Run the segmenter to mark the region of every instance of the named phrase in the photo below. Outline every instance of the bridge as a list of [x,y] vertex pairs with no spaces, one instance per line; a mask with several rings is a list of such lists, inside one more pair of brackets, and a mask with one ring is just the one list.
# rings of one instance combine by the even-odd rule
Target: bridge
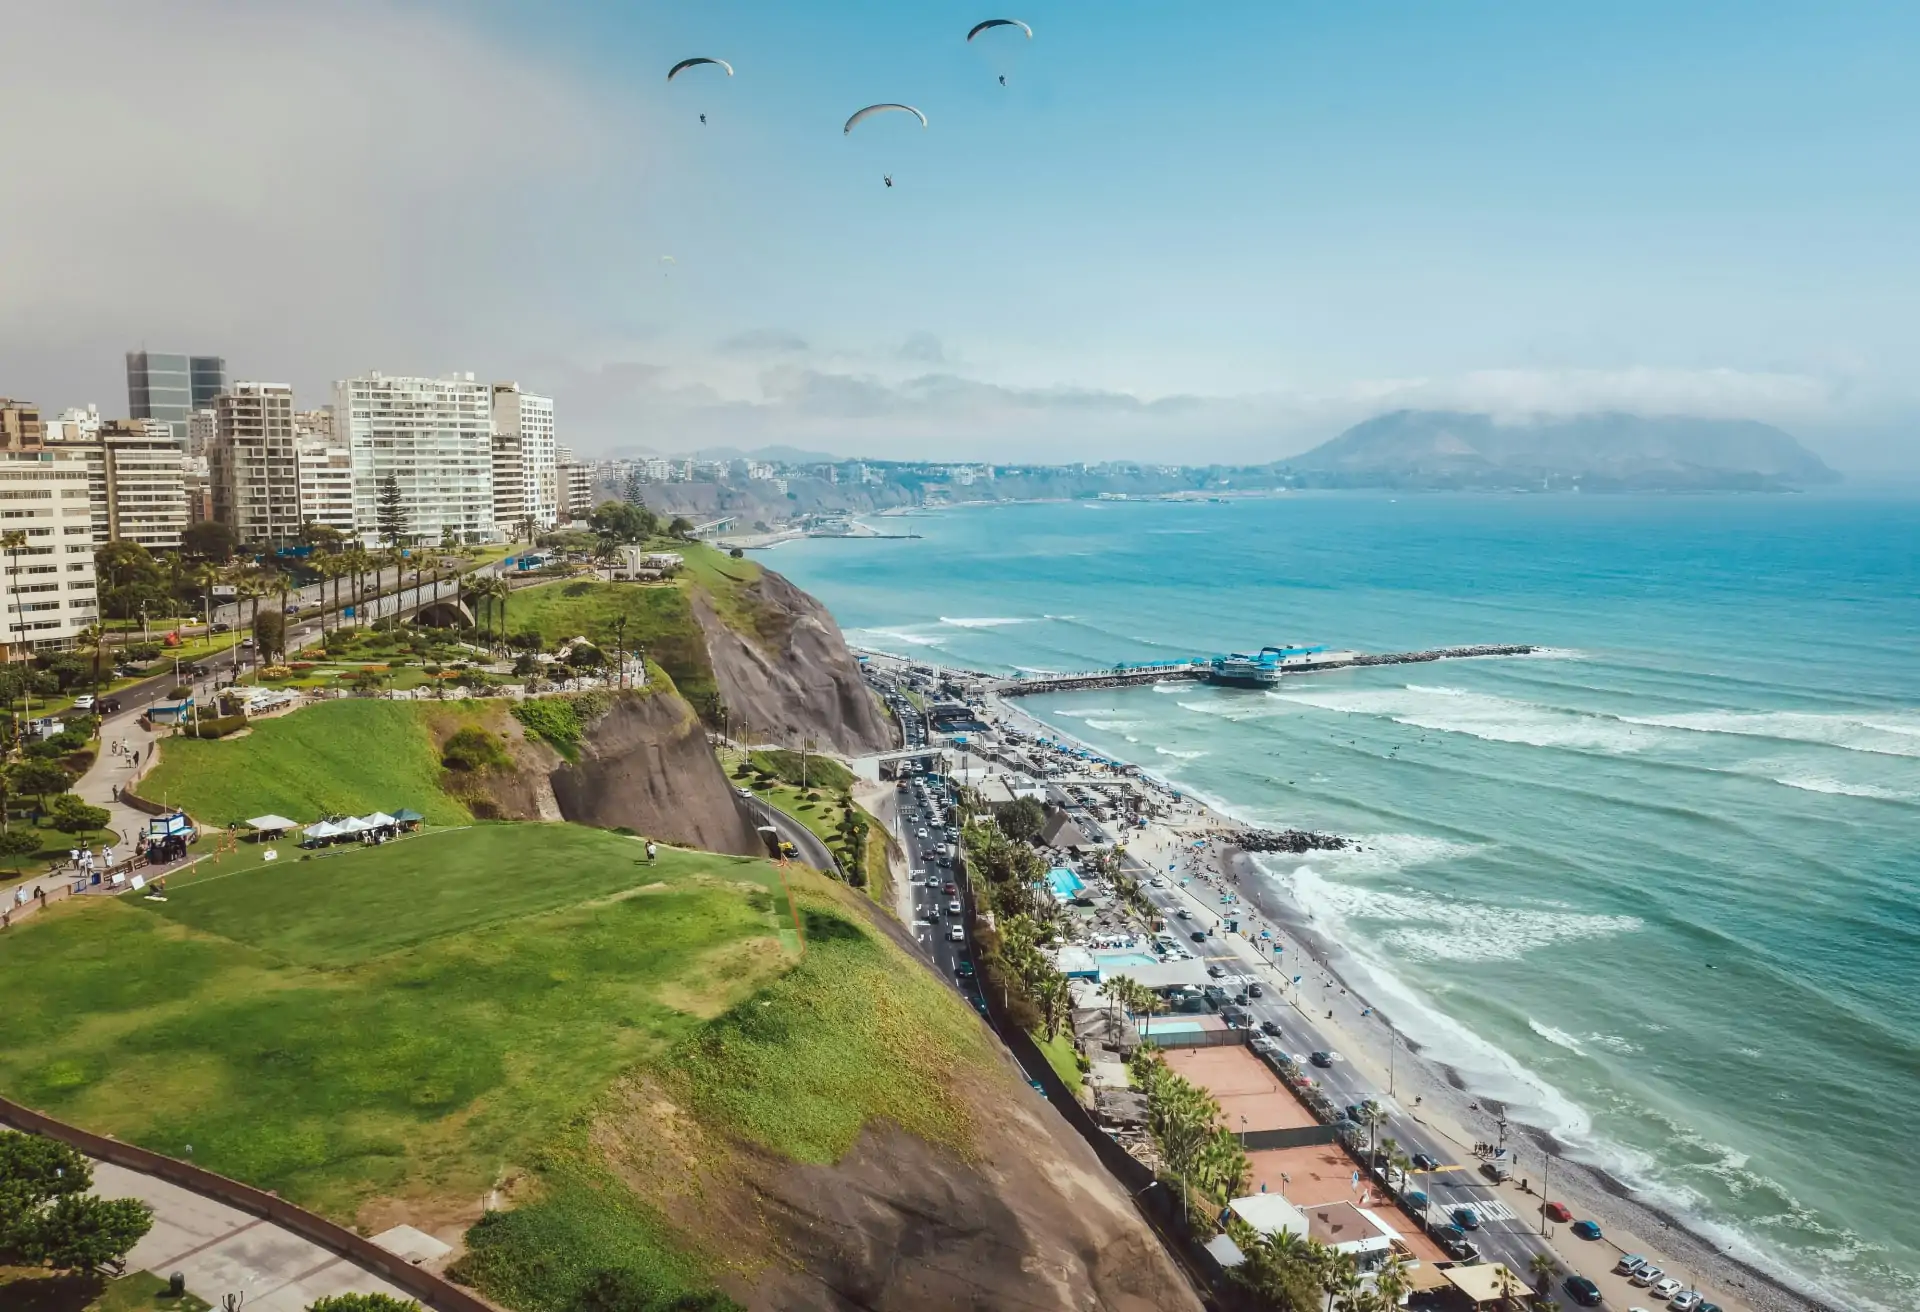
[[[1205,681],[1211,674],[1211,658],[1194,657],[1189,660],[1138,665],[1120,665],[1104,670],[1007,678],[979,675],[990,692],[1006,698],[1047,693],[1128,687],[1177,680]],[[1441,660],[1532,655],[1542,649],[1529,644],[1462,646],[1396,653],[1339,652],[1283,666],[1283,678],[1348,668],[1433,662]]]

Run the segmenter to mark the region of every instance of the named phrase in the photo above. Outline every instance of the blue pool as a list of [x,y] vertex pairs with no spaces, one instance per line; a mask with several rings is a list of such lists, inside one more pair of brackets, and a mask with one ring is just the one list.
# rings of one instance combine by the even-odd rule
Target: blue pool
[[1077,895],[1085,885],[1072,870],[1064,867],[1058,867],[1049,871],[1047,878],[1056,896],[1062,899],[1069,899]]
[[1104,978],[1116,972],[1135,967],[1153,966],[1159,962],[1151,953],[1131,951],[1117,951],[1115,952],[1097,952],[1093,954]]

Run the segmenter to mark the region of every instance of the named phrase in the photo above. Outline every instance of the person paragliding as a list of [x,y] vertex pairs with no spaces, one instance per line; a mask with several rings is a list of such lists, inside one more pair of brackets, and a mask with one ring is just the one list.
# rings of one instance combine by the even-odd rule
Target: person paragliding
[[886,186],[889,188],[893,187],[894,183],[891,175],[883,175],[883,180]]
[[704,126],[707,122],[707,116],[704,112],[699,115],[699,122]]
[[967,32],[966,44],[987,60],[1000,85],[1005,87],[1021,48],[1033,40],[1033,29],[1022,20],[1010,18],[992,18],[976,23]]
[[[728,78],[734,77],[734,71],[730,63],[724,60],[708,57],[694,57],[679,61],[672,66],[667,75],[667,82],[672,83],[678,75],[689,69],[704,66],[710,66],[723,71]],[[704,126],[707,122],[707,113],[701,112],[698,116],[699,122]]]
[[999,84],[1004,87],[1007,85],[1007,76],[1003,74],[998,77]]
[[[923,129],[928,125],[925,113],[912,106],[899,103],[881,103],[868,106],[857,111],[845,122],[842,135],[851,135],[855,127],[868,119],[878,115],[894,112],[910,114],[918,119]],[[886,187],[891,188],[895,185],[891,173],[883,174],[883,181]]]

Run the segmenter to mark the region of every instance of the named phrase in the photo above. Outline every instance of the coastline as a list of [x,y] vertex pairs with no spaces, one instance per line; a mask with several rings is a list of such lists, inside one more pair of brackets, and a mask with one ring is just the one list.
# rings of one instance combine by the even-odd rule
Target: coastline
[[[1193,808],[1191,818],[1149,826],[1146,842],[1159,846],[1158,859],[1193,860],[1192,839],[1206,835],[1212,840],[1190,875],[1196,881],[1187,891],[1203,908],[1218,912],[1217,892],[1228,889],[1252,905],[1289,951],[1314,963],[1310,973],[1292,965],[1287,972],[1307,975],[1294,994],[1320,984],[1324,1002],[1313,1011],[1313,1024],[1338,1041],[1340,1053],[1382,1089],[1393,1086],[1402,1110],[1455,1144],[1466,1161],[1474,1144],[1495,1140],[1504,1106],[1473,1087],[1468,1076],[1397,1033],[1388,1008],[1374,1004],[1384,989],[1362,991],[1369,966],[1290,899],[1281,874],[1265,867],[1258,857],[1218,840],[1255,825],[1233,818],[1226,805],[1160,776],[1138,762],[1128,761],[1144,779],[1179,796]],[[1833,1306],[1762,1266],[1763,1257],[1734,1252],[1715,1239],[1712,1225],[1648,1199],[1642,1190],[1601,1164],[1585,1159],[1545,1129],[1510,1120],[1505,1140],[1521,1159],[1520,1178],[1531,1176],[1524,1166],[1551,1158],[1549,1196],[1600,1222],[1607,1237],[1602,1245],[1560,1239],[1555,1247],[1571,1266],[1609,1286],[1625,1282],[1603,1279],[1618,1252],[1646,1253],[1667,1269],[1713,1290],[1709,1297],[1729,1312],[1828,1312]],[[996,696],[989,701],[995,713],[1104,756],[1109,755],[1050,721]],[[1628,1295],[1652,1303],[1651,1295],[1636,1287]],[[1605,1259],[1589,1269],[1589,1249]],[[1387,1033],[1394,1034],[1390,1078]],[[1542,1199],[1536,1193],[1530,1206],[1536,1212]]]

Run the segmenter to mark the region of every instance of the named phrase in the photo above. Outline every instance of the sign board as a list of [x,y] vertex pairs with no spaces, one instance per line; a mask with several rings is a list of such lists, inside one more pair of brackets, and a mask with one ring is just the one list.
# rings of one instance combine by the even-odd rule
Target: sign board
[[273,849],[267,849],[263,855],[263,860],[268,861],[273,861],[277,859],[277,850]]
[[123,873],[116,873],[112,875],[110,883],[116,886],[126,881],[126,875]]
[[131,888],[137,891],[145,888],[145,881],[143,875],[135,874],[130,881]]
[[237,597],[237,586],[232,584],[214,584],[210,590],[210,595],[216,599],[233,599]]

